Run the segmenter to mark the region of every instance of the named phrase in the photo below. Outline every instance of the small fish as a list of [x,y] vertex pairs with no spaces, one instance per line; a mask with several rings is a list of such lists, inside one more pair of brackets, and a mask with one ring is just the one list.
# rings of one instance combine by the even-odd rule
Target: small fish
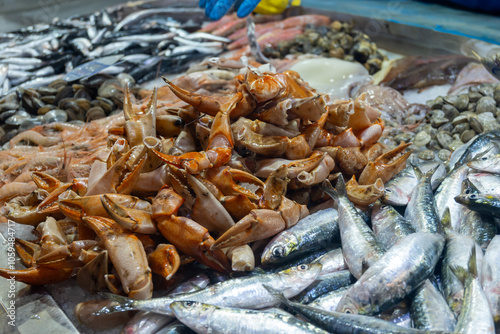
[[400,240],[383,255],[380,260],[368,268],[358,280],[344,296],[338,306],[337,311],[344,313],[354,313],[370,315],[381,312],[394,306],[400,302],[416,289],[423,281],[431,275],[441,255],[445,241],[443,235],[425,232],[418,232],[409,235]]
[[[167,325],[155,333],[156,334],[193,334],[197,332],[195,332],[185,325],[179,322],[175,322],[177,323]],[[123,334],[127,334],[129,333],[125,333]]]
[[467,177],[473,186],[477,189],[479,193],[485,193],[493,195],[496,195],[500,196],[500,175],[493,174],[487,173],[469,173]]
[[431,178],[436,169],[436,168],[430,170],[426,173],[423,176],[417,166],[415,168],[415,172],[419,178],[419,183],[415,188],[404,214],[405,219],[411,222],[416,231],[421,231],[435,233],[443,233],[441,223],[438,214],[435,201],[432,190],[431,183]]
[[347,285],[347,286],[328,292],[314,300],[309,305],[313,307],[329,311],[335,312],[337,308],[340,301],[346,292],[350,289],[352,285]]
[[372,209],[372,219],[371,217],[372,228],[380,244],[387,249],[391,247],[399,240],[405,236],[415,232],[415,229],[409,221],[407,220],[391,206],[382,204],[378,201],[374,205]]
[[455,329],[456,321],[455,316],[451,310],[443,296],[429,280],[426,280],[416,291],[411,304],[411,315],[415,328],[432,331],[447,331],[451,332]]
[[477,159],[475,159],[467,163],[467,165],[475,170],[482,172],[486,172],[496,174],[500,174],[500,154],[494,154],[496,155],[484,156],[483,156]]
[[310,303],[322,295],[354,283],[355,280],[347,269],[341,271],[335,272],[321,276],[320,276],[309,286],[296,297],[297,300],[302,303],[308,304]]
[[500,129],[499,129],[483,133],[475,137],[475,139],[471,140],[466,149],[453,166],[449,165],[449,170],[453,170],[470,161],[476,158],[479,154],[487,152],[489,154],[495,154],[500,153]]
[[347,269],[347,268],[341,248],[337,248],[329,251],[313,261],[312,263],[319,263],[322,265],[322,269],[320,273],[320,277],[327,274]]
[[336,209],[331,208],[322,210],[301,219],[295,226],[281,232],[272,239],[265,248],[262,254],[261,261],[264,265],[275,263],[280,263],[287,261],[307,252],[311,252],[318,249],[326,247],[339,240],[338,213]]
[[275,273],[256,275],[228,280],[209,286],[203,290],[179,295],[172,297],[157,298],[146,300],[134,300],[116,295],[110,295],[110,298],[116,300],[119,304],[113,307],[106,307],[97,312],[97,314],[103,314],[133,310],[138,310],[149,311],[166,315],[172,315],[169,305],[174,301],[187,300],[214,303],[212,304],[228,307],[251,308],[263,308],[275,305],[277,301],[263,288],[262,284],[266,284],[281,290],[288,296],[292,297],[298,294],[315,280],[321,269],[321,264],[313,264],[307,265],[303,264],[296,267]]
[[487,214],[492,216],[496,218],[500,218],[500,196],[496,195],[488,194],[468,194],[464,195],[455,196],[455,200],[459,203],[465,206],[471,210],[476,211],[483,214]]
[[350,201],[347,194],[343,177],[339,176],[337,183],[337,190],[333,189],[329,183],[324,183],[321,188],[330,196],[334,199],[338,201],[338,221],[341,239],[342,248],[345,260],[348,267],[354,277],[359,278],[367,267],[368,268],[379,260],[384,252],[383,248],[377,241],[375,235]]
[[455,275],[461,279],[465,287],[463,302],[463,307],[457,319],[457,324],[455,330],[456,333],[463,333],[467,334],[478,333],[491,334],[495,333],[495,326],[489,304],[477,275],[476,254],[476,248],[473,246],[467,270],[460,268],[452,268]]
[[276,314],[251,310],[223,307],[191,301],[178,301],[172,303],[170,306],[177,319],[198,333],[227,334],[239,334],[243,333],[254,334],[292,333],[303,334],[310,334],[312,333],[323,334],[329,333],[308,323],[299,320],[294,317],[284,316],[280,314]]
[[[371,317],[357,314],[349,314],[324,310],[311,306],[289,301],[282,293],[270,287],[266,287],[278,300],[317,326],[331,333],[343,334],[360,333],[371,333],[375,334],[390,333],[429,333],[431,332],[402,327],[395,324],[375,317]],[[432,332],[435,333],[442,333],[440,332]]]
[[7,78],[7,74],[9,69],[9,65],[7,64],[1,64],[0,67],[0,86],[3,86],[4,82]]
[[483,275],[480,281],[489,304],[495,321],[497,324],[500,320],[500,264],[499,260],[500,256],[500,235],[496,235],[493,239],[486,250],[483,258],[482,271]]

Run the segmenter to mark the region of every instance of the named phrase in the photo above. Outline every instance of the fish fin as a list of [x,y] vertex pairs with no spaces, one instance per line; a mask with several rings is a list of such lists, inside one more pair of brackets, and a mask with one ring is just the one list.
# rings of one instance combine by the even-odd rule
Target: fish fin
[[472,248],[471,255],[469,260],[468,265],[469,272],[472,277],[476,278],[478,277],[477,262],[476,246],[474,242],[474,244]]
[[336,190],[339,197],[342,197],[347,198],[347,192],[344,178],[343,177],[341,173],[337,179]]
[[274,297],[284,304],[288,306],[290,306],[291,302],[285,297],[281,291],[279,291],[272,287],[268,285],[264,284],[262,284],[265,289]]
[[445,231],[452,229],[451,222],[451,215],[449,207],[446,207],[446,208],[441,219],[441,223]]
[[118,305],[109,307],[104,307],[98,311],[93,313],[93,315],[99,316],[101,315],[119,312],[134,310],[136,301],[129,298],[109,293],[102,293],[102,292],[98,294],[104,298],[113,300],[119,303]]
[[465,270],[463,267],[451,266],[450,267],[451,270],[460,281],[464,284],[469,277],[473,278],[477,278],[477,269],[476,252],[476,248],[475,243],[472,248],[471,253],[468,264],[468,270]]
[[337,200],[339,196],[337,190],[334,189],[330,182],[331,181],[326,180],[321,184],[319,185],[322,190],[332,198],[332,199]]

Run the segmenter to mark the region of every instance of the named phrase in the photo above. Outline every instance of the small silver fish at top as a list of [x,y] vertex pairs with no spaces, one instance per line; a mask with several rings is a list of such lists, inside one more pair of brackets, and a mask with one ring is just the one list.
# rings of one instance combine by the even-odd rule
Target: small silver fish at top
[[341,239],[342,249],[347,266],[354,277],[359,278],[365,270],[378,261],[381,257],[385,250],[378,242],[374,234],[365,221],[348,198],[344,180],[341,174],[337,181],[337,189],[334,189],[329,182],[324,182],[321,187],[329,196],[338,201],[338,221]]
[[495,154],[497,155],[484,156],[474,160],[470,161],[467,165],[471,168],[478,171],[492,173],[496,174],[500,174],[500,154]]

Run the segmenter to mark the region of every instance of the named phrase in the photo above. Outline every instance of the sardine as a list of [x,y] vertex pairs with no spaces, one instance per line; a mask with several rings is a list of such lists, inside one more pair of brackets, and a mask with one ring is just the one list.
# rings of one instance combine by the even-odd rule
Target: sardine
[[478,333],[491,334],[495,333],[495,327],[492,314],[488,302],[477,275],[476,256],[476,248],[472,248],[472,254],[469,261],[468,269],[464,270],[463,268],[454,268],[454,274],[458,277],[460,277],[465,287],[463,302],[463,307],[457,320],[457,324],[455,330],[456,333],[463,333],[467,334]]
[[[126,17],[121,21],[114,27],[113,31],[116,32],[127,26],[145,18],[149,16],[156,15],[168,15],[172,17],[178,17],[179,14],[186,13],[189,9],[183,8],[168,7],[166,8],[156,8],[148,9],[132,13]],[[189,11],[192,14],[198,12],[203,12],[198,9],[190,8]]]
[[336,248],[322,255],[311,263],[319,263],[323,266],[319,276],[326,275],[335,272],[348,269],[344,259],[343,253],[341,248]]
[[494,173],[495,174],[500,174],[500,154],[494,154],[496,155],[484,156],[473,160],[468,162],[467,165],[475,170],[482,172]]
[[495,323],[500,321],[500,260],[499,262],[500,254],[500,235],[496,235],[490,243],[483,257],[482,272],[483,275],[480,281],[484,292],[489,303]]
[[364,273],[345,295],[339,303],[337,311],[345,313],[356,313],[369,315],[378,313],[390,308],[400,302],[416,289],[423,281],[431,275],[441,255],[444,245],[444,237],[439,234],[424,232],[418,232],[409,235],[400,240],[383,255],[380,260],[367,269]]
[[310,324],[299,320],[294,317],[285,316],[278,314],[257,311],[223,307],[191,301],[178,301],[171,304],[172,311],[179,320],[198,333],[225,334],[239,334],[243,333],[254,334],[288,333],[307,334],[311,333],[324,334],[329,333]]
[[397,241],[405,236],[416,232],[412,224],[391,206],[382,204],[380,202],[376,202],[372,209],[372,217],[371,221],[373,230],[379,243],[385,248],[388,249],[394,245]]
[[337,308],[340,301],[346,292],[350,289],[352,285],[348,285],[346,286],[329,292],[319,297],[313,301],[308,305],[328,311],[332,311],[335,312]]
[[415,328],[425,330],[440,331],[438,330],[451,332],[455,329],[456,321],[455,316],[448,305],[442,294],[433,285],[430,280],[426,280],[416,291],[411,304],[411,315]]
[[353,284],[355,280],[348,270],[344,270],[336,272],[320,276],[310,285],[295,298],[302,303],[308,304],[310,303],[319,297],[325,294],[343,287]]
[[489,154],[495,154],[500,153],[500,128],[489,132],[483,133],[475,137],[470,143],[467,148],[454,165],[450,170],[457,168],[466,163],[476,158],[480,154],[488,151]]
[[496,195],[488,194],[466,194],[464,195],[460,195],[454,198],[460,204],[464,205],[471,210],[476,211],[483,214],[487,214],[500,219],[500,196]]
[[[385,333],[389,334],[404,333],[431,333],[427,331],[422,331],[414,329],[402,327],[395,324],[375,317],[371,317],[358,314],[349,314],[324,310],[308,305],[292,302],[287,299],[280,292],[268,287],[269,291],[279,300],[284,304],[289,307],[309,321],[319,327],[331,333],[341,334],[362,333],[367,333],[380,334]],[[441,332],[431,332],[434,333],[443,333]]]
[[193,334],[197,332],[195,332],[185,325],[177,321],[175,322],[177,323],[170,324],[164,327],[155,333],[158,334]]
[[178,295],[173,297],[156,298],[148,300],[134,300],[116,295],[110,295],[111,298],[117,301],[119,305],[112,307],[106,307],[100,310],[97,314],[102,314],[114,312],[121,312],[131,310],[140,310],[153,312],[168,315],[172,315],[169,305],[175,301],[186,300],[204,302],[209,302],[215,305],[227,307],[252,308],[263,308],[275,305],[276,301],[267,291],[262,285],[265,284],[272,286],[282,291],[288,296],[292,297],[298,294],[315,280],[321,269],[321,264],[304,265],[299,266],[276,273],[257,275],[233,279],[214,284],[200,291]]
[[329,183],[323,184],[322,189],[334,199],[338,201],[338,221],[341,239],[342,249],[347,266],[354,277],[359,278],[367,267],[368,268],[379,260],[384,252],[383,247],[378,243],[374,234],[348,198],[343,177],[339,176],[337,183],[337,190],[333,189]]
[[302,219],[294,226],[281,232],[272,239],[265,248],[262,254],[261,261],[263,265],[275,263],[280,263],[287,261],[307,252],[311,252],[321,248],[325,248],[335,242],[339,241],[338,211],[330,207],[330,209],[321,210]]
[[433,173],[435,172],[436,168],[430,170],[422,176],[420,170],[415,166],[415,171],[420,180],[418,185],[415,188],[404,214],[405,219],[411,222],[416,231],[419,231],[435,233],[443,233],[443,231],[437,211],[436,205],[432,190],[430,181]]
[[500,175],[493,174],[487,173],[469,173],[467,177],[472,184],[477,189],[479,193],[485,193],[493,195],[496,195],[500,196]]

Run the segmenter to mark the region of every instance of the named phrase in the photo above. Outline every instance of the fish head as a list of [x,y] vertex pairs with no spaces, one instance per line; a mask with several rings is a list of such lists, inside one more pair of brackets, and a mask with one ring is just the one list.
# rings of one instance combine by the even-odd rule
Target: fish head
[[290,254],[296,250],[299,243],[296,236],[290,233],[282,233],[284,234],[279,234],[269,242],[269,243],[265,248],[262,255],[261,260],[262,264],[267,264],[276,263],[285,260]]
[[286,298],[291,298],[299,293],[316,280],[323,266],[319,263],[312,263],[310,264],[301,264],[297,266],[284,270],[278,273],[279,278],[279,287],[274,287],[280,289],[283,293]]
[[390,187],[392,188],[385,188],[384,191],[382,198],[383,203],[384,203],[397,206],[402,206],[407,205],[410,199],[410,197],[406,192],[399,188],[395,187]]
[[366,310],[361,306],[365,304],[366,303],[362,303],[357,299],[362,295],[352,296],[348,293],[346,293],[342,298],[340,301],[336,311],[339,312],[349,314],[367,314]]
[[490,155],[488,156],[483,156],[479,158],[473,160],[467,163],[468,167],[481,171],[489,172],[493,172],[493,173],[499,169],[498,164],[500,160],[500,157],[497,155]]

